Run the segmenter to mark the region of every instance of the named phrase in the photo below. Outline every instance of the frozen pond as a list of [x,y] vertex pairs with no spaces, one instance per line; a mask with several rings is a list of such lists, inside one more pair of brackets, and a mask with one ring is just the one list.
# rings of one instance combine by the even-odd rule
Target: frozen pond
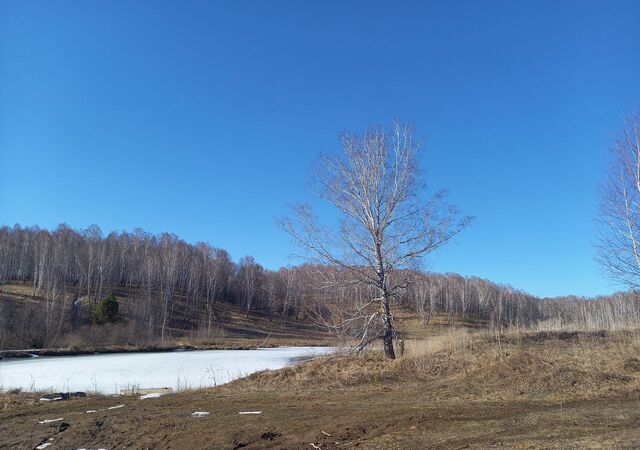
[[324,347],[282,347],[276,348],[249,350],[212,350],[139,353],[102,354],[75,356],[20,358],[0,361],[0,390],[13,389],[68,392],[79,391],[115,394],[126,388],[150,388],[171,387],[175,390],[214,386],[266,369],[277,369],[293,364],[298,360],[329,353],[332,348]]

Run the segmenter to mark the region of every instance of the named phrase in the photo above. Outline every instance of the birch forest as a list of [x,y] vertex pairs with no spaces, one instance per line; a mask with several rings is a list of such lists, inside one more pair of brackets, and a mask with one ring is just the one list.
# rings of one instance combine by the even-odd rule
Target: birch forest
[[[239,313],[248,318],[261,317],[278,327],[306,322],[321,329],[347,306],[371,297],[370,287],[348,283],[348,273],[336,266],[307,264],[268,270],[248,255],[235,261],[226,250],[202,242],[191,244],[170,233],[154,235],[143,231],[103,233],[96,225],[80,231],[61,224],[54,230],[17,226],[0,228],[0,338],[1,349],[42,348],[69,345],[71,338],[76,345],[86,345],[85,340],[99,339],[104,343],[139,345],[153,343],[161,344],[176,338],[214,340]],[[416,313],[426,327],[435,313],[444,314],[449,325],[472,319],[497,331],[509,327],[535,327],[556,325],[610,329],[623,324],[640,322],[640,301],[633,291],[600,298],[538,298],[511,287],[474,277],[403,270],[391,274],[409,281],[402,292],[392,300],[399,306]],[[90,311],[112,290],[120,302],[120,320],[109,327],[91,324]]]

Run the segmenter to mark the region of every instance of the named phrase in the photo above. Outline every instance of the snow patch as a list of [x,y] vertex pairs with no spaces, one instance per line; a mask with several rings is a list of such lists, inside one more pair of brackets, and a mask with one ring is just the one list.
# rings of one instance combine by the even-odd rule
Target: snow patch
[[62,417],[61,418],[51,419],[46,419],[38,422],[40,423],[38,424],[44,424],[61,421],[64,420]]
[[150,393],[142,395],[139,398],[140,400],[145,399],[152,398],[156,398],[160,397],[164,395],[163,393]]

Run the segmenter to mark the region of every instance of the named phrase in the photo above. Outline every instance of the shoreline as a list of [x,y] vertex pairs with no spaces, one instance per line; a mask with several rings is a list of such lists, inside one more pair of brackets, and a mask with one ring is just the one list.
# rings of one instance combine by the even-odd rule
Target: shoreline
[[254,346],[247,343],[226,343],[202,345],[181,344],[166,346],[159,346],[153,345],[140,347],[134,346],[99,347],[95,348],[68,348],[36,349],[6,350],[0,350],[0,361],[15,359],[37,357],[80,356],[84,355],[105,354],[140,353],[155,353],[183,351],[226,350],[254,350],[260,348],[303,347],[319,347],[332,346],[330,342],[326,341],[294,341],[269,344],[262,342],[256,342]]

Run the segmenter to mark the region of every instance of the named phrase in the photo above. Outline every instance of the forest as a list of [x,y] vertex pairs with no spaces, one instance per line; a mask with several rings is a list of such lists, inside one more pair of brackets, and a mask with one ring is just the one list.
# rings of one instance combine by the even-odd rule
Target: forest
[[[0,314],[0,349],[50,348],[67,344],[66,336],[81,330],[81,339],[104,325],[91,324],[91,313],[111,291],[117,292],[122,305],[118,320],[104,337],[135,345],[158,341],[162,344],[187,335],[211,340],[230,317],[224,312],[232,308],[249,317],[262,317],[278,325],[302,322],[330,331],[332,321],[344,308],[372,295],[371,288],[358,283],[348,283],[349,272],[332,265],[305,264],[272,270],[263,267],[249,255],[235,262],[226,250],[203,243],[189,244],[172,233],[150,234],[138,229],[131,232],[111,232],[105,236],[98,226],[76,231],[64,224],[51,231],[35,227],[0,227]],[[541,327],[607,329],[640,323],[640,298],[632,291],[596,298],[569,297],[540,299],[520,290],[479,278],[403,269],[391,275],[408,281],[393,303],[417,314],[426,327],[435,312],[444,312],[452,326],[470,316],[497,331],[511,327],[526,328]]]

